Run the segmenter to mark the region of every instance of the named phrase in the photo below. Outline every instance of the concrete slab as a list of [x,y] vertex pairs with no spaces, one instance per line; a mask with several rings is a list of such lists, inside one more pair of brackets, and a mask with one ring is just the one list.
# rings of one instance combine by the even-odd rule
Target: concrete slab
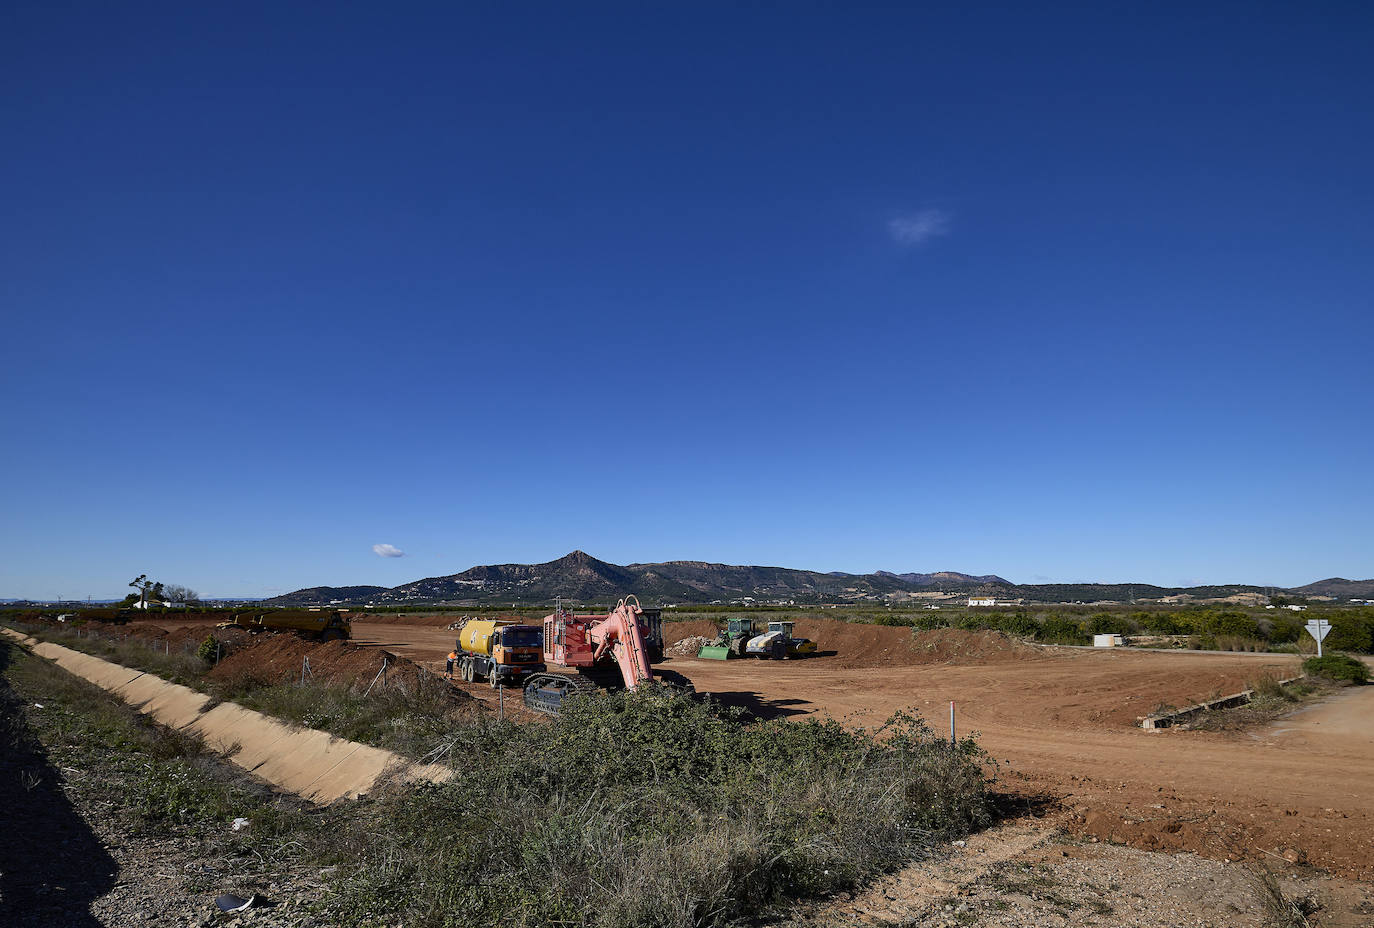
[[230,753],[231,761],[253,773],[277,753],[295,748],[291,741],[294,731],[286,724],[235,704],[226,702],[218,705],[204,713],[186,727],[187,731],[200,737],[211,749],[221,753]]
[[356,798],[371,791],[387,769],[406,766],[395,754],[374,747],[336,739],[334,744],[330,745],[307,766],[292,765],[294,769],[274,771],[277,775],[293,780],[299,777],[302,781],[299,792],[316,802],[327,803],[340,798]]
[[187,687],[162,681],[150,675],[146,675],[128,685],[126,692],[143,681],[148,681],[148,686],[141,691],[141,695],[149,690],[153,681],[159,684],[139,705],[139,710],[169,728],[179,729],[189,725],[201,715],[211,698]]

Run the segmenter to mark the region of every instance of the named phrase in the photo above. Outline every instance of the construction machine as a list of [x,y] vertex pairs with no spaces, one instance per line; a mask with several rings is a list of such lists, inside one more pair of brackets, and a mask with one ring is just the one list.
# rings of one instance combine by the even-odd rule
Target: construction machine
[[541,660],[542,631],[538,626],[522,624],[517,620],[485,620],[469,619],[460,626],[455,648],[459,656],[460,679],[470,683],[484,678],[493,689],[503,684],[513,684],[532,674],[545,672],[546,666]]
[[789,621],[768,622],[767,631],[750,639],[745,646],[745,653],[765,659],[787,659],[806,656],[816,653],[817,647],[815,643],[805,638],[797,638],[793,636],[794,623]]
[[744,656],[747,642],[764,630],[761,621],[747,618],[728,618],[726,628],[721,630],[714,641],[701,647],[697,656],[704,659],[725,660]]
[[351,622],[338,610],[297,609],[293,610],[264,610],[238,614],[230,621],[217,624],[219,628],[238,627],[255,634],[267,630],[290,631],[323,641],[351,639]]
[[622,688],[633,691],[656,679],[650,664],[662,658],[661,615],[658,610],[643,610],[634,595],[622,599],[607,615],[576,615],[560,607],[543,620],[543,656],[546,664],[569,670],[573,673],[537,673],[530,676],[524,687],[523,698],[528,708],[555,715],[565,699],[576,693],[602,688]]

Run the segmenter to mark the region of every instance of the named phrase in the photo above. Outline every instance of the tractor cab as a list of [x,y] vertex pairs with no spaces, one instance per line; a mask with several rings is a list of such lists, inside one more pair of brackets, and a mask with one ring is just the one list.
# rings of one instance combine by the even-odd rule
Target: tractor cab
[[719,631],[716,639],[699,650],[698,657],[708,659],[725,660],[744,656],[747,643],[760,632],[761,628],[755,619],[749,617],[735,618],[727,618],[726,628]]

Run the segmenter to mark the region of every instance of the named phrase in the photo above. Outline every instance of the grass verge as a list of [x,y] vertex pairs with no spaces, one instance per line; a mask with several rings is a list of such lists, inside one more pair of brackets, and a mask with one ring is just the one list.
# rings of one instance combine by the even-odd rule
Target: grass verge
[[113,811],[122,829],[139,836],[200,836],[226,834],[234,818],[248,818],[252,826],[232,838],[235,853],[275,853],[274,841],[297,830],[307,813],[301,803],[277,794],[225,769],[214,757],[206,755],[200,741],[161,727],[97,687],[59,669],[5,639],[0,639],[0,674],[10,707],[2,736],[7,750],[13,750],[22,738],[40,742],[39,754],[47,759],[49,769],[69,771],[76,779],[71,783],[88,802]]

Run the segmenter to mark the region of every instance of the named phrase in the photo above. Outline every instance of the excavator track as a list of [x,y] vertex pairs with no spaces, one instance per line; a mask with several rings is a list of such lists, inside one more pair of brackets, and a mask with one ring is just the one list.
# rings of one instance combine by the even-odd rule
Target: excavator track
[[596,683],[580,674],[538,673],[530,676],[524,685],[523,694],[523,701],[527,708],[544,714],[555,715],[560,711],[565,700],[577,694],[594,692],[599,688]]

